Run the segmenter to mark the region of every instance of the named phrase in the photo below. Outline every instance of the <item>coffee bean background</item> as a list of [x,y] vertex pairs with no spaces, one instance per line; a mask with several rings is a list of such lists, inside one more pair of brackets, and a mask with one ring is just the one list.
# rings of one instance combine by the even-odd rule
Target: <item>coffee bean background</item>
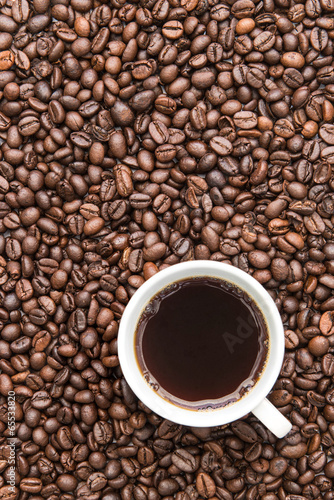
[[[156,0],[0,0],[0,479],[0,499],[13,500],[173,500],[333,500],[334,455],[334,124],[334,0]],[[278,440],[252,416],[223,427],[200,429],[186,428],[161,419],[136,399],[122,376],[117,355],[117,326],[128,301],[145,280],[167,266],[193,259],[211,259],[232,264],[251,274],[270,292],[281,314],[286,334],[286,354],[281,374],[269,398],[294,424],[288,437]],[[7,396],[13,389],[16,396],[16,495],[9,490]]]

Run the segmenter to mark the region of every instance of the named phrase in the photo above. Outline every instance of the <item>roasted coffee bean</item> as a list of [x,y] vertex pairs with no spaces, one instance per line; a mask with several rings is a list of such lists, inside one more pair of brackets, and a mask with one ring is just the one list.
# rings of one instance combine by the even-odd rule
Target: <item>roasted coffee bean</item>
[[39,120],[34,116],[26,116],[19,121],[18,127],[19,131],[22,136],[29,136],[33,135],[39,130],[40,126]]
[[197,469],[198,465],[196,461],[195,457],[185,450],[181,449],[176,451],[172,454],[172,460],[173,464],[181,470],[185,472],[189,472],[191,473],[195,471]]
[[41,491],[42,487],[42,483],[41,479],[37,478],[25,478],[20,481],[20,489],[25,492],[35,494],[33,493],[38,493]]
[[202,472],[197,475],[196,482],[196,488],[198,493],[204,498],[210,498],[214,496],[216,491],[216,486],[212,478],[206,473]]
[[250,425],[245,422],[235,422],[237,423],[233,424],[233,429],[236,435],[242,440],[246,442],[251,443],[255,442],[257,440],[257,436],[256,432]]
[[230,154],[232,150],[232,145],[230,141],[229,140],[219,136],[216,136],[210,140],[210,145],[213,151],[221,156],[226,156]]

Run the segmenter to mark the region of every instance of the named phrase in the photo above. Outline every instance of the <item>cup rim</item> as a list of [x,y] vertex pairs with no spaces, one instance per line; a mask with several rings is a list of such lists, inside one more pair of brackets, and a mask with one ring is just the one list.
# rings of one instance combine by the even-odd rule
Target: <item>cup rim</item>
[[[176,264],[158,272],[143,284],[134,294],[127,305],[121,319],[118,335],[118,353],[120,365],[124,376],[132,390],[143,403],[154,412],[165,418],[180,424],[189,426],[204,427],[223,425],[243,417],[253,410],[267,395],[276,381],[282,365],[284,354],[284,328],[278,310],[273,300],[261,284],[254,278],[238,268],[222,262],[201,260],[196,260]],[[134,341],[136,327],[143,310],[153,296],[172,282],[197,276],[210,276],[233,282],[251,296],[261,311],[267,323],[269,342],[269,350],[264,368],[260,377],[252,389],[237,401],[222,408],[199,410],[183,408],[165,399],[154,391],[145,380],[136,359]]]

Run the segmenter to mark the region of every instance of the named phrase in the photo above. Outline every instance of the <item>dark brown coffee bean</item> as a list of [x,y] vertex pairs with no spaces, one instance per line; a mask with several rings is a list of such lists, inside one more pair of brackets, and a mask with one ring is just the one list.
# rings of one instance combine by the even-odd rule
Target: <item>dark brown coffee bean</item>
[[87,484],[92,492],[94,492],[101,491],[107,484],[107,479],[105,475],[101,472],[95,472],[89,476],[88,481],[87,479]]
[[169,136],[168,130],[165,124],[159,121],[154,121],[150,123],[149,127],[149,131],[154,141],[158,144],[163,144],[167,142],[168,142]]
[[131,206],[136,209],[145,209],[150,205],[152,201],[150,196],[147,194],[137,193],[130,195],[129,199]]
[[320,127],[319,132],[320,137],[328,144],[334,144],[333,133],[333,128],[332,124],[325,124]]
[[140,249],[136,249],[131,252],[131,253],[129,257],[128,265],[131,272],[137,273],[141,271],[143,267],[144,263],[143,251]]
[[226,156],[230,154],[232,150],[232,145],[229,140],[219,136],[216,136],[210,140],[210,146],[214,152],[220,155],[221,156]]
[[234,423],[233,425],[233,429],[236,435],[241,439],[246,442],[251,443],[255,442],[257,439],[257,435],[253,428],[248,424],[245,422],[240,422],[242,421]]
[[51,397],[49,395],[46,391],[37,391],[33,396],[31,400],[31,403],[32,407],[38,409],[38,410],[47,408],[51,405],[52,401]]
[[332,354],[328,353],[324,355],[322,359],[322,367],[323,371],[326,376],[332,376],[330,375],[334,370],[334,359]]
[[269,31],[264,31],[258,35],[254,40],[253,42],[254,48],[260,52],[265,52],[273,47],[275,43],[275,36]]
[[255,267],[259,269],[263,269],[269,266],[270,262],[270,259],[266,253],[260,250],[254,250],[256,251],[251,251],[248,256],[249,262]]
[[191,473],[195,471],[197,469],[198,465],[197,465],[195,457],[185,450],[181,449],[176,451],[172,454],[172,461],[174,465],[175,465],[181,470],[185,472],[189,472]]
[[33,494],[35,493],[39,493],[40,492],[42,488],[42,484],[41,479],[37,478],[25,478],[20,481],[20,489],[25,492]]
[[246,75],[247,82],[250,86],[258,89],[262,87],[264,83],[265,79],[265,75],[258,69],[257,68],[253,68],[248,71]]
[[24,136],[29,136],[33,135],[39,130],[40,126],[39,120],[34,116],[26,116],[20,120],[18,125],[20,134]]

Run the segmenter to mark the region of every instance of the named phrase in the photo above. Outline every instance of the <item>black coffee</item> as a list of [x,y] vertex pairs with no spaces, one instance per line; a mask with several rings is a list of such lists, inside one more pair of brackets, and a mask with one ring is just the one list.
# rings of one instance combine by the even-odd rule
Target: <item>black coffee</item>
[[263,316],[256,304],[244,291],[225,281],[209,277],[201,277],[179,281],[159,292],[150,302],[143,312],[138,324],[135,340],[137,359],[140,367],[147,381],[165,398],[184,407],[198,408],[223,406],[237,400],[254,385],[263,370],[268,350],[268,340],[267,329]]

